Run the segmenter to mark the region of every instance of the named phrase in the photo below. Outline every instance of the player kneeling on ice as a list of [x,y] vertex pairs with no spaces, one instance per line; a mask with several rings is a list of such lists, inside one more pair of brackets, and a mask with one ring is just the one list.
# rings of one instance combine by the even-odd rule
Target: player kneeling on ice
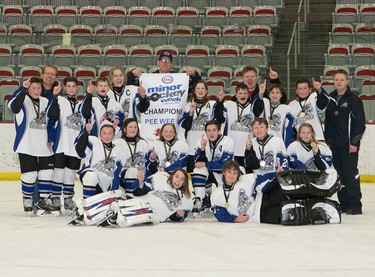
[[194,216],[202,216],[205,209],[211,207],[209,196],[211,192],[212,183],[220,187],[222,186],[221,176],[222,168],[225,162],[233,159],[234,151],[234,144],[232,139],[226,136],[220,135],[220,123],[215,120],[210,120],[205,125],[205,135],[196,142],[194,162],[195,167],[192,174],[192,183],[195,195],[193,213]]
[[126,227],[144,223],[156,223],[163,222],[169,219],[172,221],[182,222],[187,217],[193,206],[191,195],[189,189],[187,172],[183,169],[177,169],[170,174],[163,172],[159,172],[147,178],[143,184],[141,184],[139,190],[147,194],[127,200],[123,191],[119,190],[105,192],[86,199],[76,202],[77,208],[70,223],[72,225],[95,225],[105,227]]
[[238,162],[233,160],[226,161],[222,169],[222,174],[223,186],[214,191],[211,196],[211,203],[213,212],[218,221],[223,222],[230,222],[243,223],[249,221],[251,216],[248,212],[251,204],[253,203],[253,199],[251,196],[253,187],[255,180],[254,174],[241,175],[240,167]]
[[88,123],[77,138],[75,144],[75,148],[79,156],[86,159],[84,164],[79,172],[80,177],[79,178],[83,186],[83,197],[86,198],[105,191],[119,189],[120,176],[124,161],[126,161],[124,145],[113,140],[115,136],[115,127],[111,124],[105,124],[101,126],[100,131],[99,138],[95,136],[89,135],[95,125],[95,121],[92,123]]

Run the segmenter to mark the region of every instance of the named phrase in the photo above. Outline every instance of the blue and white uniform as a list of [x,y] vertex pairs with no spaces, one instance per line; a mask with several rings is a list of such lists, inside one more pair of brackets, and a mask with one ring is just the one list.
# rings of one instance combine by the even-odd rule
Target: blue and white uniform
[[124,114],[120,104],[114,100],[108,97],[103,97],[99,96],[93,97],[91,93],[87,93],[82,103],[81,107],[83,110],[86,106],[91,107],[93,116],[92,120],[95,120],[95,124],[90,134],[95,136],[99,136],[100,128],[103,124],[108,123],[112,123],[115,119],[119,120],[119,125],[115,126],[116,132],[116,137],[121,137],[121,126],[124,119]]
[[[182,221],[186,218],[193,207],[193,201],[191,197],[189,199],[181,190],[173,188],[167,181],[169,177],[169,174],[165,172],[159,172],[146,179],[144,185],[148,187],[149,192],[145,195],[140,197],[149,202],[155,213],[159,222],[164,222],[169,218],[174,221]],[[176,214],[177,210],[183,210],[185,213],[184,218],[176,217],[175,212]]]
[[221,186],[222,184],[222,168],[224,164],[227,160],[233,160],[234,146],[233,140],[229,137],[220,135],[217,140],[218,141],[213,142],[209,141],[206,136],[207,144],[205,150],[201,150],[201,139],[196,141],[194,162],[205,162],[205,167],[199,168],[194,168],[192,175],[192,182],[196,196],[202,199],[205,197],[205,188],[211,188],[212,182],[208,179],[211,171],[215,179],[215,183]]
[[[235,219],[241,214],[248,214],[250,206],[254,201],[252,194],[253,189],[255,182],[255,178],[254,174],[249,174],[240,176],[239,180],[231,186],[225,184],[214,191],[211,196],[211,200],[212,210],[217,220],[221,222],[235,222]],[[253,216],[249,214],[250,218]]]
[[237,102],[229,101],[224,102],[224,108],[225,126],[223,134],[229,136],[234,142],[234,156],[239,157],[243,157],[245,152],[246,144],[249,134],[250,134],[252,138],[251,125],[255,117],[252,110],[252,106],[249,101],[242,105]]
[[316,154],[312,151],[312,148],[310,144],[303,143],[302,141],[294,141],[287,149],[287,153],[289,157],[289,165],[291,169],[312,169],[325,170],[332,166],[332,152],[328,146],[328,145],[322,142],[317,143],[318,151]]
[[318,93],[314,92],[310,94],[307,98],[302,100],[300,99],[296,99],[290,102],[289,105],[291,107],[294,119],[294,126],[297,131],[299,127],[302,123],[309,123],[312,125],[315,132],[315,136],[317,140],[324,140],[323,127],[322,127],[320,115],[323,113],[329,99],[328,95],[322,90],[322,93]]
[[250,165],[258,164],[258,166],[252,169],[256,176],[256,181],[252,195],[255,199],[255,203],[253,207],[253,213],[252,222],[261,222],[260,213],[254,212],[255,211],[260,211],[262,203],[263,194],[267,191],[276,177],[276,173],[279,165],[285,170],[289,169],[286,150],[283,140],[268,134],[261,142],[256,138],[252,138],[252,146],[251,150],[246,150],[245,155],[245,167],[247,170]]
[[80,177],[83,187],[83,194],[84,198],[92,196],[96,194],[96,186],[98,185],[102,192],[119,189],[121,171],[125,161],[126,161],[125,150],[122,143],[117,143],[116,140],[109,145],[104,144],[98,137],[89,135],[86,131],[83,131],[76,140],[76,148],[81,158],[85,158],[85,162],[79,172]]
[[149,157],[151,149],[147,141],[141,138],[137,138],[133,141],[127,141],[123,138],[116,140],[116,144],[118,144],[124,151],[124,155],[126,159],[123,163],[123,168],[121,185],[125,190],[128,194],[131,193],[139,187],[138,176],[139,169],[143,171],[146,177],[150,175],[147,169],[149,165]]
[[283,104],[279,104],[273,105],[275,104],[270,103],[269,99],[263,97],[265,112],[264,116],[268,121],[269,129],[268,133],[276,137],[281,138],[284,142],[287,148],[293,140],[294,132],[293,128],[294,120],[292,109],[290,106]]
[[197,103],[197,106],[192,116],[189,115],[191,102],[187,102],[187,107],[181,118],[178,123],[185,131],[186,142],[187,142],[189,146],[188,155],[195,156],[195,144],[198,139],[200,139],[205,132],[205,124],[210,120],[214,119],[214,115],[215,101],[210,100],[205,105],[201,104],[201,105]]
[[152,173],[156,173],[160,168],[164,168],[164,172],[165,171],[169,173],[173,172],[176,168],[182,168],[186,169],[187,161],[188,144],[187,143],[177,139],[175,139],[169,142],[165,141],[157,140],[151,143],[153,148],[157,154],[156,159],[150,163],[149,169]]
[[80,158],[75,149],[74,142],[89,118],[89,113],[84,116],[80,107],[81,101],[78,101],[75,96],[70,96],[66,94],[63,94],[58,96],[52,96],[48,109],[50,113],[55,115],[54,124],[53,128],[51,128],[51,135],[53,144],[54,158],[54,170],[52,180],[52,189],[53,197],[60,197],[62,189],[66,199],[74,196],[74,186],[76,170],[78,170],[80,166]]
[[27,93],[27,89],[21,86],[13,93],[9,100],[8,105],[9,109],[14,113],[14,119],[16,134],[13,149],[18,155],[20,161],[21,173],[21,180],[23,197],[31,199],[34,193],[35,185],[38,179],[38,189],[41,196],[46,197],[50,192],[52,188],[51,182],[52,176],[53,162],[52,157],[53,153],[50,147],[48,147],[48,136],[47,127],[49,123],[47,112],[48,100],[42,96],[37,99],[32,99]]

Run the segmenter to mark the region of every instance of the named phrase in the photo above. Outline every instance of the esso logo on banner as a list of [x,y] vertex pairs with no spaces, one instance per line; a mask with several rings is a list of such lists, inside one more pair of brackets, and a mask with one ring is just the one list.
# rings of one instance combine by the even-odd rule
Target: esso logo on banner
[[168,84],[173,82],[173,78],[170,76],[165,76],[162,78],[162,82]]

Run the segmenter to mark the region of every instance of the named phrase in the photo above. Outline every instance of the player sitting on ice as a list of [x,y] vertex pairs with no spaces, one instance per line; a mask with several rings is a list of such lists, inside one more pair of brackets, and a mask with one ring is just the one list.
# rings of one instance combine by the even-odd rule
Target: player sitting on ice
[[144,188],[143,192],[148,192],[147,194],[127,200],[123,190],[118,190],[106,192],[76,202],[77,208],[70,223],[72,225],[95,225],[105,227],[127,227],[144,223],[156,223],[163,222],[169,219],[172,221],[182,222],[187,216],[193,206],[191,194],[189,190],[187,172],[183,169],[177,169],[170,174],[163,172],[159,172],[149,177],[140,187]]
[[243,223],[249,221],[250,217],[248,212],[253,199],[251,196],[255,180],[254,174],[248,174],[241,176],[241,172],[239,162],[232,160],[228,160],[224,165],[222,169],[222,174],[223,186],[214,191],[211,196],[211,204],[214,215],[219,222],[228,222]]

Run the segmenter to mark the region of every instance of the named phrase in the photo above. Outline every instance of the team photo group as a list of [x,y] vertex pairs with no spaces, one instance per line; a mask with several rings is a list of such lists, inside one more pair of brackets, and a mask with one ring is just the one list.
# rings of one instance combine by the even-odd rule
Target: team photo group
[[[268,76],[259,77],[257,68],[248,65],[243,68],[243,83],[237,86],[233,96],[221,91],[214,95],[209,95],[209,89],[197,71],[189,66],[184,73],[173,73],[173,54],[164,51],[157,59],[158,70],[153,73],[143,73],[136,68],[113,67],[108,76],[87,82],[84,93],[79,94],[79,80],[72,76],[58,81],[58,68],[53,65],[44,65],[41,77],[29,77],[11,96],[8,106],[14,115],[16,134],[13,148],[19,159],[23,208],[26,214],[41,216],[59,216],[62,212],[72,215],[67,222],[72,225],[91,225],[107,227],[124,227],[148,223],[154,224],[167,221],[182,222],[188,217],[192,219],[213,216],[220,222],[244,223],[248,222],[293,225],[341,223],[341,213],[353,215],[362,214],[361,192],[358,168],[358,153],[361,139],[365,131],[365,116],[362,102],[348,85],[348,74],[343,70],[337,70],[333,76],[334,90],[329,93],[312,77],[301,77],[295,84],[295,100],[288,100],[277,72],[269,67]],[[75,183],[77,177],[82,186],[82,198],[75,197]],[[329,198],[337,192],[338,202]]]

